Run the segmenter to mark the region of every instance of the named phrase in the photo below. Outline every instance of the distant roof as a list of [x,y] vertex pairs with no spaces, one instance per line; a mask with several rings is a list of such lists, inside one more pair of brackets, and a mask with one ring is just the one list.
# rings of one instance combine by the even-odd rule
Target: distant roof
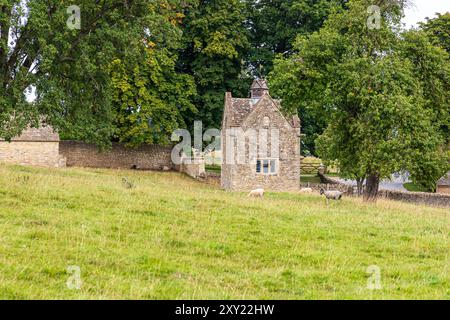
[[39,128],[29,128],[24,131],[23,132],[20,136],[12,139],[12,141],[31,141],[50,142],[59,141],[59,135],[55,132],[51,126],[47,126],[43,125]]
[[442,177],[438,182],[437,185],[440,186],[450,186],[450,172],[448,172],[446,176]]

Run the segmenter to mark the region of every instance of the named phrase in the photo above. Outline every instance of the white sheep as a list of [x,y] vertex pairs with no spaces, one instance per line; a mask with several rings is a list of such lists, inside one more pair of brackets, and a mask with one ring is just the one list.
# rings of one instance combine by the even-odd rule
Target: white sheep
[[302,188],[300,191],[300,193],[305,194],[311,194],[313,193],[313,189],[311,188]]
[[264,194],[265,190],[263,189],[254,189],[256,190],[252,190],[248,195],[248,197],[258,197],[263,198],[264,196]]

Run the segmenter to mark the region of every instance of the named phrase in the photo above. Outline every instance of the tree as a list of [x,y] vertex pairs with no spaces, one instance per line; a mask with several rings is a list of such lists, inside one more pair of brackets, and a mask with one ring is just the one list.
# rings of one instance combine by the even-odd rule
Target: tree
[[[261,0],[247,0],[249,16],[247,22],[250,33],[251,49],[247,58],[250,70],[257,76],[266,76],[272,71],[275,58],[278,53],[287,58],[294,53],[293,46],[297,35],[307,35],[320,29],[327,18],[333,11],[345,6],[346,1],[340,0]],[[292,103],[291,107],[292,111],[301,115],[302,123],[302,131],[305,135],[301,150],[304,155],[317,155],[314,141],[326,128],[325,118],[316,112],[319,108],[311,108],[298,101],[285,102],[285,104]],[[276,87],[271,87],[272,96],[287,98],[287,93]]]
[[179,26],[183,18],[179,4],[166,1],[159,1],[153,14],[149,16],[145,24],[147,29],[152,31],[141,42],[142,55],[137,55],[139,59],[127,58],[123,60],[119,59],[114,60],[110,66],[113,92],[114,128],[114,139],[135,147],[145,144],[168,144],[173,130],[186,127],[184,119],[189,114],[195,113],[196,109],[192,102],[196,92],[193,77],[188,75],[176,72],[175,67],[178,59],[177,51],[180,47],[181,33]]
[[[142,23],[155,1],[145,0],[111,0],[99,1],[83,0],[77,1],[78,7],[70,7],[69,1],[51,0],[44,1],[0,0],[0,136],[9,139],[19,134],[29,124],[36,125],[42,120],[51,124],[66,136],[107,144],[112,133],[113,114],[111,108],[111,89],[108,68],[112,61],[125,55],[139,54],[137,47],[144,34]],[[27,102],[27,93],[34,89],[37,97],[33,103]],[[78,8],[81,16],[78,21]]]
[[292,53],[292,46],[296,38],[300,34],[309,34],[320,29],[330,13],[337,8],[341,8],[346,1],[344,0],[246,0],[249,14],[247,22],[250,33],[251,49],[249,57],[249,62],[254,73],[260,76],[265,76],[273,69],[273,63],[276,54],[288,54]]
[[195,85],[190,76],[179,74],[174,71],[174,61],[162,53],[149,53],[147,64],[136,65],[131,72],[127,71],[122,60],[115,60],[112,64],[113,105],[115,114],[114,121],[115,126],[114,137],[118,141],[126,143],[134,148],[144,144],[169,144],[171,135],[174,130],[186,127],[183,117],[185,113],[194,113],[196,109],[191,100],[195,93]]
[[[402,33],[403,41],[400,42],[399,52],[402,56],[412,62],[415,67],[413,68],[414,76],[420,83],[422,89],[424,100],[424,107],[432,114],[432,122],[439,125],[436,130],[440,132],[446,142],[436,154],[425,156],[426,160],[414,163],[414,168],[411,177],[414,183],[421,186],[427,190],[433,192],[436,190],[436,181],[445,173],[447,168],[442,162],[442,155],[450,141],[450,114],[449,110],[450,92],[450,64],[448,52],[444,52],[437,42],[433,41],[429,34],[418,30],[413,30]],[[435,46],[431,43],[438,44]]]
[[427,18],[427,23],[420,23],[420,27],[426,32],[428,36],[431,40],[434,45],[440,46],[446,50],[450,55],[450,12],[443,14],[437,13],[437,17],[433,18]]
[[194,101],[198,110],[197,114],[188,115],[185,119],[191,126],[195,120],[202,120],[205,128],[221,128],[225,92],[230,91],[237,96],[243,96],[247,95],[251,80],[243,71],[245,53],[248,47],[248,36],[244,23],[246,16],[244,5],[241,0],[193,0],[191,4],[186,5],[184,12],[186,17],[181,26],[183,33],[183,48],[180,52],[177,70],[183,73],[189,73],[194,77],[198,94]]
[[[408,54],[407,35],[400,32],[400,22],[402,7],[395,1],[379,1],[381,18],[379,26],[374,28],[368,22],[368,8],[372,5],[372,1],[354,0],[349,2],[349,10],[333,14],[320,31],[308,37],[299,37],[294,47],[297,53],[290,58],[277,60],[272,82],[285,93],[289,92],[287,102],[299,101],[314,108],[320,108],[327,118],[327,128],[322,136],[317,139],[321,156],[326,160],[342,163],[341,171],[346,175],[366,180],[365,200],[370,201],[377,199],[379,180],[406,169],[414,175],[422,168],[432,169],[427,171],[435,174],[447,167],[443,149],[444,135],[441,129],[448,119],[438,116],[447,106],[445,94],[439,89],[430,94],[425,93],[426,85],[416,74],[413,55]],[[427,48],[434,53],[426,55],[430,64],[448,69],[445,52],[428,45],[419,48],[418,56]],[[448,85],[448,79],[429,71],[430,81],[442,88]]]

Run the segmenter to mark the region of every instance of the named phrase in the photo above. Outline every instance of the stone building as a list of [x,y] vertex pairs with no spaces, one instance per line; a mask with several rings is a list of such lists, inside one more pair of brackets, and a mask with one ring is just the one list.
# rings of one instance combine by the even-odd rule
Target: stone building
[[251,88],[251,98],[232,98],[231,93],[226,93],[221,139],[222,147],[222,161],[221,184],[223,189],[233,191],[246,191],[258,188],[263,188],[270,191],[297,191],[300,187],[300,119],[296,116],[285,116],[280,109],[280,101],[271,98],[266,81],[262,80],[255,80]]
[[10,142],[0,140],[0,163],[16,164],[23,165],[29,165],[43,167],[65,167],[65,159],[59,153],[59,136],[50,126],[42,126],[39,128],[30,128],[24,131],[21,136],[15,138]]
[[443,193],[450,194],[450,172],[448,172],[446,176],[442,177],[437,183],[437,193]]

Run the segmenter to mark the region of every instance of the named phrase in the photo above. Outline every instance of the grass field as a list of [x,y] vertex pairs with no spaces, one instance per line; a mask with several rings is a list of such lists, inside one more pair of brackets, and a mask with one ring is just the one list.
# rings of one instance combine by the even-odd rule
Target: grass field
[[301,178],[301,183],[307,183],[320,184],[321,182],[321,180],[319,176],[315,175],[302,175]]
[[[268,194],[264,200],[249,199],[242,193],[229,193],[198,183],[176,173],[154,173],[106,170],[71,169],[58,170],[0,166],[0,298],[5,299],[407,299],[449,299],[449,213],[445,210],[384,201],[369,206],[356,199],[348,199],[328,205],[318,195]],[[377,265],[381,272],[381,290],[372,291],[367,289],[368,278],[367,267]],[[71,290],[65,284],[71,275],[66,271],[69,266],[80,267],[82,285],[80,290]],[[127,190],[122,181],[123,176],[134,183],[135,188]]]
[[418,186],[413,183],[405,183],[404,186],[404,188],[410,192],[429,192],[428,190],[420,186]]

